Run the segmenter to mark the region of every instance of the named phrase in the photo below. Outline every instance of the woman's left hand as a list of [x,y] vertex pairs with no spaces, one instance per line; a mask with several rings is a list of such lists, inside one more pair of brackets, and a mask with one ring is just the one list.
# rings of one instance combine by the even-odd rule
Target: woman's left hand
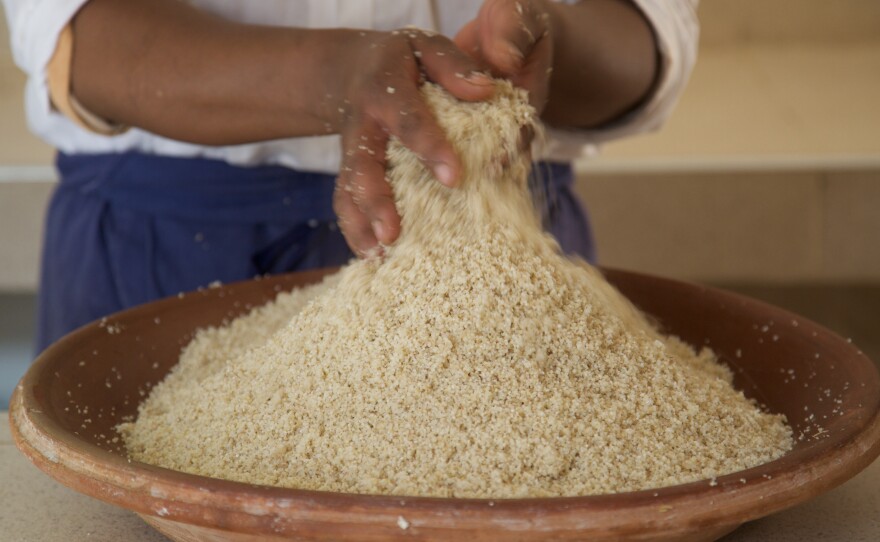
[[491,71],[495,76],[507,78],[515,85],[528,91],[530,102],[541,113],[548,99],[550,76],[553,64],[553,40],[551,36],[551,16],[549,3],[542,0],[485,0],[476,18],[465,25],[454,38],[455,44]]

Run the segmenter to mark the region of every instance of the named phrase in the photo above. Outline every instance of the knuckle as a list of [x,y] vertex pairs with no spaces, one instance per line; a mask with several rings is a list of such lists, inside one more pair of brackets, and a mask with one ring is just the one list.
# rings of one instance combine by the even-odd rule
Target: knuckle
[[417,135],[423,132],[426,122],[425,113],[418,109],[416,109],[404,115],[399,115],[397,122],[397,127],[398,135],[402,140],[407,141],[411,140]]
[[365,203],[364,208],[365,213],[373,217],[375,217],[388,206],[394,204],[390,196],[377,190],[373,190],[364,194]]
[[341,167],[341,174],[345,176],[350,176],[374,163],[381,163],[383,156],[381,150],[383,147],[383,143],[379,137],[361,134],[346,141],[343,163]]
[[433,160],[446,151],[449,146],[441,132],[438,128],[437,130],[425,131],[423,135],[418,142],[418,149],[423,159]]

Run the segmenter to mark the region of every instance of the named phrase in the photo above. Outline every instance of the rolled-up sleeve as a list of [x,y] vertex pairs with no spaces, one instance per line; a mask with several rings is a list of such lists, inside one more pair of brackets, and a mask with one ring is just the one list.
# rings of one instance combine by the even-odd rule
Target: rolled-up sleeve
[[595,144],[640,133],[655,131],[661,127],[672,112],[686,85],[696,61],[699,35],[699,26],[696,14],[698,0],[629,0],[639,7],[653,28],[660,60],[658,77],[650,96],[634,111],[600,128],[583,130],[549,129],[553,148],[548,149],[550,155],[566,156],[590,154],[596,149]]
[[11,43],[14,60],[18,66],[32,77],[38,76],[43,72],[53,53],[60,33],[78,11],[88,0],[3,0],[9,26]]
[[14,62],[29,75],[25,91],[25,105],[29,127],[34,134],[53,145],[63,152],[74,152],[80,149],[78,143],[87,132],[53,107],[50,97],[47,67],[54,54],[61,34],[79,10],[89,0],[2,0],[5,7]]

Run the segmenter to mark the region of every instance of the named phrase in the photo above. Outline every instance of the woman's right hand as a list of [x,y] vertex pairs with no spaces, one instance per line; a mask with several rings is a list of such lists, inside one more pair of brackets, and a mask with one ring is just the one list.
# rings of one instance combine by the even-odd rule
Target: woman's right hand
[[392,135],[419,155],[443,184],[455,186],[462,164],[418,92],[422,77],[437,83],[462,100],[485,100],[495,89],[490,77],[477,73],[478,63],[459,50],[449,38],[410,28],[391,32],[263,26],[233,22],[178,0],[89,0],[73,19],[75,44],[71,66],[71,92],[87,109],[105,119],[174,139],[204,145],[228,145],[338,133],[342,135],[343,157],[333,204],[350,247],[362,257],[380,244],[391,244],[399,235],[400,223],[389,184],[385,181],[385,147]]
[[446,36],[408,28],[392,32],[353,32],[350,57],[342,60],[339,69],[347,71],[341,100],[337,101],[338,123],[333,123],[342,135],[342,161],[334,195],[334,208],[338,216],[341,229],[349,245],[361,257],[372,255],[396,240],[400,232],[400,218],[395,207],[393,192],[385,176],[387,143],[392,136],[418,155],[425,165],[443,185],[455,187],[461,174],[461,162],[418,90],[424,78],[442,86],[453,96],[466,101],[480,101],[490,98],[495,90],[491,77],[479,71],[479,66]]

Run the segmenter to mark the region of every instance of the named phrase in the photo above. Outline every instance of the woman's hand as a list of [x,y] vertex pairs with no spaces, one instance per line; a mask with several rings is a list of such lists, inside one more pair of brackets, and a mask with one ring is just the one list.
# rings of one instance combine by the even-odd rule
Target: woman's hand
[[[527,90],[548,124],[581,128],[598,126],[628,112],[648,94],[658,63],[651,27],[630,0],[589,0],[571,6],[543,0],[486,0],[477,18],[463,29],[456,39],[465,52],[443,36],[408,29],[387,33],[340,29],[286,28],[235,23],[176,0],[89,0],[72,20],[76,43],[71,64],[71,91],[86,108],[105,119],[181,141],[205,145],[230,145],[286,138],[342,133],[344,154],[334,204],[350,246],[362,256],[380,243],[389,245],[399,234],[400,224],[390,188],[384,178],[385,146],[391,135],[419,154],[443,184],[456,185],[462,165],[417,91],[423,75],[462,100],[487,100],[495,89],[490,79],[476,72],[484,66]],[[550,77],[551,66],[564,77]]]
[[541,113],[548,100],[550,79],[553,64],[554,44],[552,33],[550,7],[547,2],[540,0],[485,0],[476,18],[464,26],[455,37],[455,43],[478,62],[490,70],[494,75],[511,80],[515,85],[528,91],[531,104]]
[[424,77],[439,84],[457,98],[468,101],[487,100],[493,93],[494,85],[490,77],[478,71],[479,65],[459,49],[448,38],[416,29],[402,29],[391,33],[364,32],[353,38],[352,55],[340,69],[349,73],[343,100],[338,105],[343,156],[334,196],[334,207],[347,242],[359,256],[371,255],[379,246],[391,244],[400,234],[400,218],[395,207],[392,189],[385,177],[387,141],[393,136],[418,155],[441,183],[452,188],[458,183],[462,164],[420,93],[419,86]]
[[548,125],[572,128],[594,128],[613,121],[630,111],[648,97],[659,66],[657,50],[651,26],[632,0],[590,0],[570,4],[548,0],[485,0],[476,18],[463,27],[455,38],[456,44],[497,76],[508,78],[516,85],[529,91],[531,101]]
[[392,33],[344,29],[310,29],[252,25],[233,22],[177,0],[90,0],[74,17],[73,28],[76,41],[71,68],[71,91],[86,108],[103,118],[178,140],[204,145],[229,145],[286,138],[341,133],[343,140],[343,158],[334,203],[346,238],[357,254],[364,255],[379,243],[390,244],[399,234],[400,224],[389,185],[385,180],[385,146],[393,135],[418,154],[444,185],[455,185],[462,169],[458,158],[417,90],[423,77],[438,83],[461,100],[485,100],[493,94],[494,84],[487,75],[475,73],[479,65],[444,37],[406,28]]

